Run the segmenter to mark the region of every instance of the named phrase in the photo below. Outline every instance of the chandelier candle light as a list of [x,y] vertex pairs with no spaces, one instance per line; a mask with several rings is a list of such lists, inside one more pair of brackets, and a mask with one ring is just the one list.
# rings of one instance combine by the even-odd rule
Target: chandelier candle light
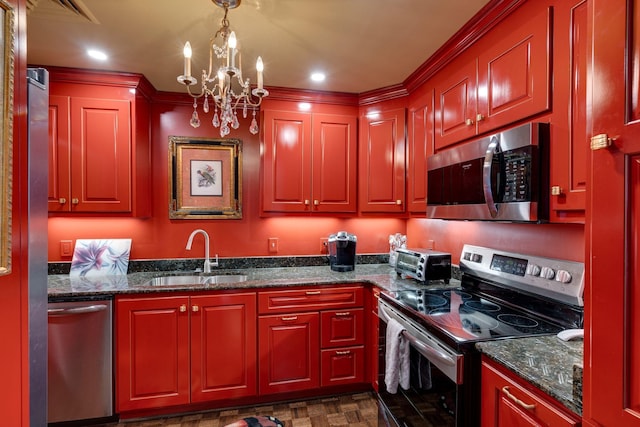
[[[215,109],[212,121],[213,126],[220,129],[220,134],[222,138],[230,133],[230,128],[239,129],[239,122],[237,116],[237,110],[241,108],[243,117],[247,117],[247,110],[251,107],[253,116],[249,130],[253,134],[257,134],[259,129],[256,117],[256,112],[264,97],[268,96],[269,92],[263,87],[263,73],[264,67],[262,59],[258,57],[256,62],[257,80],[257,87],[251,90],[249,78],[244,79],[242,75],[241,59],[235,32],[229,30],[229,22],[227,18],[228,10],[239,6],[242,0],[211,0],[218,6],[224,8],[224,16],[221,22],[221,27],[210,41],[209,62],[209,70],[202,70],[201,92],[195,95],[191,90],[190,86],[197,84],[197,79],[191,75],[191,61],[192,51],[190,43],[186,42],[183,50],[184,58],[184,74],[177,77],[177,81],[185,85],[189,94],[194,100],[193,105],[194,109],[190,122],[191,126],[195,128],[200,127],[200,121],[197,110],[197,102],[198,98],[204,97],[202,108],[204,112],[208,114],[210,99],[214,104]],[[220,64],[214,72],[214,55]],[[221,47],[215,44],[217,37],[221,38]],[[233,89],[234,84],[239,86],[238,93]],[[238,58],[236,67],[236,55]]]

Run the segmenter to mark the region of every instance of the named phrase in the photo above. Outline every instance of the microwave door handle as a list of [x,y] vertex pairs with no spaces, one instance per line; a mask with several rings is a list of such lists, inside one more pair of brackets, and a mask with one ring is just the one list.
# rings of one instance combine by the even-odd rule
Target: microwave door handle
[[494,196],[492,190],[492,173],[493,158],[499,148],[499,140],[497,134],[491,137],[490,143],[487,148],[483,165],[483,190],[487,206],[491,217],[496,218],[498,214],[498,208],[494,200]]

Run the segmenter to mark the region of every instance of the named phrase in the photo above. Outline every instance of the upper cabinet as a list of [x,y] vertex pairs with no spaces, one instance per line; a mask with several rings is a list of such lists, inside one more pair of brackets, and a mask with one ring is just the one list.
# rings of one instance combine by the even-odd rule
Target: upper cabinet
[[540,7],[532,2],[519,7],[509,18],[498,24],[465,52],[445,67],[435,78],[435,149],[439,150],[456,143],[550,109],[550,99],[551,76],[550,59],[551,9]]
[[423,95],[409,107],[408,120],[407,153],[407,205],[409,212],[425,215],[426,211],[427,181],[427,157],[434,153],[434,136],[433,89],[429,86]]
[[587,72],[589,40],[587,35],[588,13],[588,0],[575,0],[572,5],[555,8],[556,22],[563,23],[554,33],[554,60],[556,81],[564,83],[554,85],[554,120],[551,130],[552,143],[550,179],[550,220],[554,222],[584,222],[586,202],[587,170],[590,140],[587,134]]
[[265,110],[263,118],[264,139],[263,162],[263,212],[287,212],[356,213],[357,120],[356,116],[288,111]]
[[405,151],[406,147],[405,134],[405,117],[406,113],[403,107],[390,110],[367,114],[361,117],[359,142],[359,208],[361,212],[371,213],[375,212],[386,213],[404,213],[406,209],[405,188]]
[[125,82],[120,76],[101,75],[97,82],[95,75],[82,75],[52,70],[51,74],[49,120],[49,211],[64,213],[110,213],[146,216],[150,215],[150,156],[149,115],[147,101],[136,91],[140,81],[128,75]]

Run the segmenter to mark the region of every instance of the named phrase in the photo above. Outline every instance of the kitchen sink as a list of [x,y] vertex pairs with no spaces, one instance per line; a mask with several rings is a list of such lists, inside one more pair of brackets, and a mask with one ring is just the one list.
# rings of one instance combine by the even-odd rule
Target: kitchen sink
[[191,285],[199,285],[197,284],[207,285],[240,283],[247,280],[247,276],[238,274],[239,275],[213,275],[209,276],[205,275],[166,276],[157,277],[150,280],[147,284],[149,286],[168,286]]

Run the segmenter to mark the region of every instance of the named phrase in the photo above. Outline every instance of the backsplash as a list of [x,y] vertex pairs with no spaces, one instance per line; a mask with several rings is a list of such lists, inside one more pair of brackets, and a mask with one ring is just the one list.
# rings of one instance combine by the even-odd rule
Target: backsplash
[[[301,256],[297,257],[259,257],[225,258],[219,259],[219,266],[212,269],[234,269],[259,268],[297,267],[320,266],[329,265],[329,260],[327,256]],[[161,271],[193,271],[203,268],[204,258],[186,259],[129,260],[128,273]],[[356,255],[356,264],[381,264],[388,263],[389,258],[388,254]],[[48,267],[48,275],[69,274],[71,262],[49,262]]]

